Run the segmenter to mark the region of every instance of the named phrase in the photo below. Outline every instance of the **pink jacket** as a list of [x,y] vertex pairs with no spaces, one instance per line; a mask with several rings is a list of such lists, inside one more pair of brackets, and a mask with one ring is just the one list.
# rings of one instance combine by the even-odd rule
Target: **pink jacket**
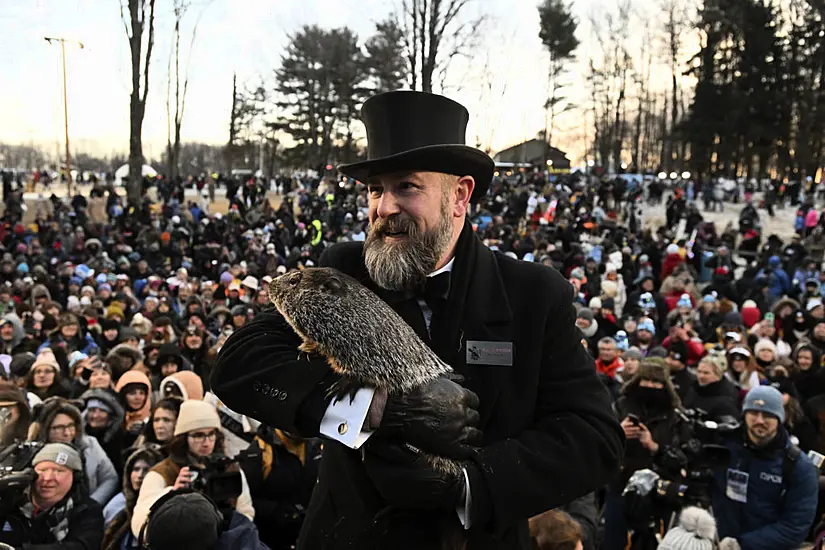
[[806,215],[805,222],[805,227],[807,228],[816,227],[818,220],[818,212],[813,208],[811,208]]

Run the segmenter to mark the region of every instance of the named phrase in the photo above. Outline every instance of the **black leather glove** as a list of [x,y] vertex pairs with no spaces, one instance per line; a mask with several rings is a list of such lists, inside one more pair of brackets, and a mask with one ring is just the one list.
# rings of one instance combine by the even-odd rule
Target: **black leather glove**
[[401,445],[385,441],[372,439],[365,445],[363,460],[366,472],[381,495],[388,503],[404,508],[425,509],[455,509],[465,497],[465,481],[464,474],[461,470],[449,473],[433,468],[424,454],[414,452]]
[[391,437],[433,454],[455,458],[465,458],[472,448],[482,444],[482,432],[476,428],[480,417],[477,410],[479,403],[477,395],[447,378],[439,377],[404,395],[389,397],[376,435]]

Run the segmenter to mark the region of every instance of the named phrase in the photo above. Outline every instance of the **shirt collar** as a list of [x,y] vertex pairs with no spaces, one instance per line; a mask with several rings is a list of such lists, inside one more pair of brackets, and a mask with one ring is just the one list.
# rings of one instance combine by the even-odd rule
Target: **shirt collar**
[[439,275],[443,273],[447,273],[452,271],[455,261],[455,257],[453,257],[446,265],[432,273],[427,276],[432,277]]

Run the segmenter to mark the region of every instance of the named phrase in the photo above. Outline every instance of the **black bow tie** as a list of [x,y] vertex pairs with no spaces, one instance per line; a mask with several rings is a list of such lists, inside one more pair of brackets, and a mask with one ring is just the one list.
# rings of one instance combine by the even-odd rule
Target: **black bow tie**
[[448,271],[431,277],[427,277],[425,282],[414,289],[406,291],[393,291],[379,288],[378,293],[384,300],[390,303],[395,303],[411,299],[424,299],[432,308],[434,304],[440,304],[446,301],[448,297],[450,288],[450,272]]

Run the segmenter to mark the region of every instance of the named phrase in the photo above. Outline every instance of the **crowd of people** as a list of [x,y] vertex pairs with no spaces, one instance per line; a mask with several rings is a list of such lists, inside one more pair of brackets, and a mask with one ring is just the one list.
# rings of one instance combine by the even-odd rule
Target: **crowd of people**
[[[13,547],[130,549],[135,548],[293,548],[316,480],[323,442],[276,430],[230,409],[210,389],[210,374],[226,338],[270,307],[267,289],[274,276],[315,266],[329,244],[367,238],[367,188],[352,179],[279,179],[284,195],[273,201],[255,178],[246,183],[229,180],[227,214],[213,213],[206,197],[186,201],[185,181],[155,181],[156,197],[131,206],[104,182],[66,201],[53,196],[24,207],[22,189],[4,189],[5,210],[0,227],[0,404],[3,447],[35,443],[29,465],[37,475],[31,486],[0,489],[0,541]],[[580,174],[553,178],[538,172],[495,181],[472,215],[473,227],[486,246],[510,257],[555,267],[571,283],[579,330],[628,439],[621,474],[603,491],[531,519],[531,533],[539,549],[655,547],[679,508],[697,504],[666,532],[659,548],[790,549],[818,536],[825,506],[809,452],[825,454],[825,270],[821,267],[825,221],[810,200],[799,205],[801,224],[792,240],[762,236],[758,209],[747,196],[739,227],[717,228],[703,219],[700,207],[679,188],[668,194],[667,223],[657,228],[645,223],[642,191],[617,180],[600,180]],[[636,474],[647,471],[688,487],[677,504],[632,505],[628,493]],[[706,443],[717,444],[707,480],[687,479]],[[719,425],[710,442],[701,432],[699,417]]]

